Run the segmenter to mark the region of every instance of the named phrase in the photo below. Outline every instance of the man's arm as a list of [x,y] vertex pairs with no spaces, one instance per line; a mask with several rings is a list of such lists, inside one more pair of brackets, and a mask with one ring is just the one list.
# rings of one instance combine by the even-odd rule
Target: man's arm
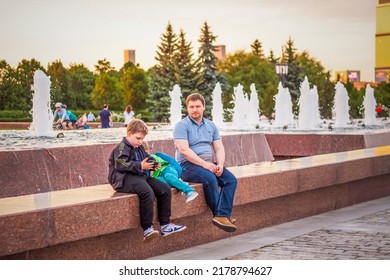
[[217,176],[221,176],[223,172],[224,163],[225,159],[225,152],[223,144],[221,140],[217,140],[213,142],[213,146],[216,158],[217,165],[217,169],[215,172],[215,173]]
[[192,163],[200,166],[211,171],[211,172],[215,172],[216,170],[216,166],[212,163],[207,162],[201,158],[196,154],[189,148],[189,144],[187,140],[179,139],[178,139],[174,141],[174,143],[178,150],[183,156],[185,159]]

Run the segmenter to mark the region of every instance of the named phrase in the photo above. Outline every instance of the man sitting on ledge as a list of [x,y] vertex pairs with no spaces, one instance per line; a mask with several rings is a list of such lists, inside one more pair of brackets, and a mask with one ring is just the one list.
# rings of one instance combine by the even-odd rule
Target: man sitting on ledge
[[[224,167],[225,155],[225,151],[218,129],[214,123],[202,117],[205,109],[205,101],[202,95],[198,93],[194,93],[187,96],[186,103],[188,116],[176,124],[173,132],[173,136],[176,149],[176,159],[181,165],[183,169],[182,179],[188,182],[202,183],[207,204],[213,213],[214,217],[212,221],[214,225],[228,232],[233,232],[236,230],[235,221],[231,216],[236,188],[237,188],[237,180],[233,174]],[[213,161],[213,149],[215,153],[216,162]]]

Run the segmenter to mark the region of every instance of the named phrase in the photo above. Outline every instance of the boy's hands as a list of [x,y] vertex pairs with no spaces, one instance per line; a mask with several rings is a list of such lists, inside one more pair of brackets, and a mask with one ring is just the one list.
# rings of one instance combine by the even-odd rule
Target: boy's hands
[[161,166],[161,165],[159,162],[156,167],[157,168],[153,168],[154,164],[153,162],[148,162],[148,158],[146,157],[141,163],[141,168],[145,170],[156,170],[160,168]]

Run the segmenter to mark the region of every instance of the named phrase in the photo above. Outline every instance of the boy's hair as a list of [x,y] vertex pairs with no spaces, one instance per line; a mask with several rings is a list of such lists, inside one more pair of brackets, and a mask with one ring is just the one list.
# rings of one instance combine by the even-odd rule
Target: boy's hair
[[129,132],[133,134],[140,133],[144,134],[144,135],[148,134],[148,129],[146,125],[142,120],[138,119],[132,119],[128,125],[127,126],[127,132]]
[[195,101],[200,100],[204,107],[205,105],[205,100],[203,96],[201,94],[197,93],[191,93],[193,94],[188,95],[186,99],[186,105],[188,106],[189,101]]

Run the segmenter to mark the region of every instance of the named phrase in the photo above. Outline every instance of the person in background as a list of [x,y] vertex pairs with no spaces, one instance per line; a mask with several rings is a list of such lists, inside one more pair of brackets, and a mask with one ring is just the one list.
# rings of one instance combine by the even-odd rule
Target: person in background
[[55,121],[57,116],[58,118],[57,122],[55,123],[61,125],[62,129],[66,130],[71,129],[72,129],[72,124],[70,121],[65,109],[63,108],[63,104],[59,102],[58,101],[55,105],[56,110],[55,111],[53,120],[54,119]]
[[100,111],[98,117],[98,118],[101,122],[101,128],[109,128],[111,127],[113,123],[111,114],[109,110],[108,109],[108,104],[104,104],[103,106],[103,110]]
[[[166,237],[167,236],[185,230],[186,226],[172,224],[170,220],[171,212],[171,202],[172,196],[170,187],[161,181],[150,176],[150,171],[160,167],[149,161],[148,155],[142,145],[144,139],[148,132],[146,124],[142,120],[134,119],[128,125],[126,131],[126,135],[118,145],[113,150],[109,158],[109,170],[108,181],[116,192],[129,193],[137,194],[139,198],[140,215],[141,225],[144,231],[143,241],[148,242],[160,236]],[[155,198],[157,200],[158,218],[161,227],[159,232],[153,227],[154,205]]]
[[96,121],[96,119],[93,113],[90,111],[87,117],[88,118],[88,122],[92,122]]
[[124,122],[124,126],[127,127],[128,123],[132,120],[134,115],[134,111],[132,109],[131,105],[127,105],[125,109],[124,114],[125,119]]
[[213,214],[212,223],[219,228],[230,233],[236,231],[235,219],[231,218],[234,198],[237,186],[237,178],[224,166],[225,156],[225,150],[217,127],[213,122],[203,117],[205,106],[205,100],[203,96],[198,93],[194,93],[187,96],[186,103],[188,116],[177,123],[174,128],[173,135],[176,152],[176,160],[179,162],[183,169],[182,179],[188,182],[195,182],[202,183],[205,196],[206,202]]
[[87,125],[87,118],[86,113],[85,113],[81,115],[80,114],[76,123],[76,128],[80,129],[82,128],[86,129],[90,129],[90,126]]
[[63,104],[62,103],[62,107],[66,110],[67,117],[68,116],[71,123],[72,124],[68,124],[68,128],[71,129],[73,129],[78,119],[76,115],[74,115],[71,111],[67,109],[67,105]]

